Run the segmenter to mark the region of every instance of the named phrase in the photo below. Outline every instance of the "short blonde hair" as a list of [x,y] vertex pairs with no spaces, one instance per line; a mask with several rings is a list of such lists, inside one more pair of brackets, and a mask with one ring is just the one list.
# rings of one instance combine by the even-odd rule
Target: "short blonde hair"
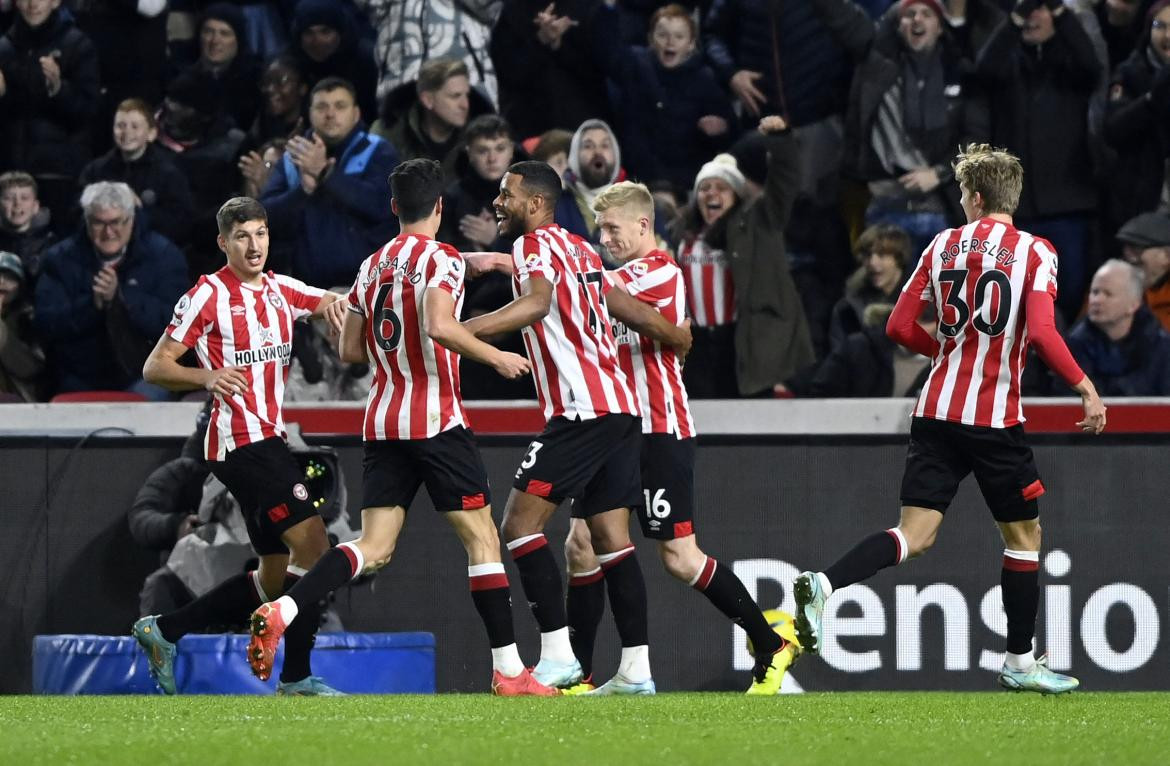
[[1006,150],[986,144],[968,144],[960,153],[954,165],[955,176],[958,183],[970,193],[978,192],[982,196],[984,214],[1002,213],[1012,215],[1018,206],[1023,184],[1023,169],[1019,158]]
[[595,213],[599,214],[607,210],[618,208],[627,208],[638,217],[647,217],[652,227],[654,220],[654,203],[652,194],[644,184],[627,181],[623,181],[612,185],[599,194],[595,199],[592,207]]

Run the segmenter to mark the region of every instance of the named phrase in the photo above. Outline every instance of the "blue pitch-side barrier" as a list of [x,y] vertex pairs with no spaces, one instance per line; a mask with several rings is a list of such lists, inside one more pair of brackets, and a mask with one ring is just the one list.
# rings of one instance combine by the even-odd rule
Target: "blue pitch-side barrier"
[[[435,693],[435,635],[425,632],[385,633],[319,633],[312,655],[313,674],[323,677],[331,686],[347,693]],[[33,692],[47,694],[162,694],[148,673],[146,660],[133,637],[93,635],[37,635],[33,647]],[[266,683],[252,676],[244,656],[248,637],[241,634],[189,635],[180,640],[174,669],[179,694],[273,694],[278,672]],[[283,659],[283,643],[277,652],[275,665],[279,670]]]

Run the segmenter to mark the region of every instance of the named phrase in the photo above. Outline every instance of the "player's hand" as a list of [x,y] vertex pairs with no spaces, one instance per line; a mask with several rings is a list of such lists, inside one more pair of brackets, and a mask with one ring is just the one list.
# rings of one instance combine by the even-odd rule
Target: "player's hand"
[[247,390],[249,385],[242,367],[227,367],[210,371],[204,386],[209,392],[227,397],[243,394]]
[[491,244],[498,235],[496,218],[485,210],[478,215],[464,215],[459,222],[459,230],[464,237],[477,246],[485,247]]
[[510,352],[501,352],[492,365],[498,374],[509,380],[518,378],[530,372],[531,367],[528,359],[520,355]]
[[763,78],[763,74],[757,71],[747,70],[740,70],[733,75],[729,83],[730,88],[735,96],[742,102],[744,106],[752,115],[757,116],[761,115],[761,108],[767,100],[763,93],[756,87],[755,82]]
[[687,317],[678,328],[676,342],[671,344],[681,366],[684,361],[691,348],[693,341],[691,330],[691,320]]
[[502,258],[511,258],[508,254],[489,252],[466,252],[461,254],[464,260],[468,278],[475,278],[496,270]]
[[706,115],[699,118],[697,125],[698,129],[707,136],[712,137],[718,136],[727,132],[728,128],[728,122],[723,118],[716,115]]
[[758,126],[758,131],[762,134],[766,135],[778,133],[785,131],[788,127],[787,121],[783,117],[776,115],[770,115],[762,118]]
[[1102,433],[1106,426],[1106,407],[1098,396],[1081,397],[1084,411],[1084,419],[1076,424],[1085,432],[1096,434]]
[[900,184],[908,191],[923,193],[930,193],[939,186],[940,180],[936,171],[930,167],[923,167],[909,171],[898,178]]
[[322,315],[329,325],[331,333],[340,334],[344,320],[346,309],[346,301],[343,297],[337,296],[324,310]]

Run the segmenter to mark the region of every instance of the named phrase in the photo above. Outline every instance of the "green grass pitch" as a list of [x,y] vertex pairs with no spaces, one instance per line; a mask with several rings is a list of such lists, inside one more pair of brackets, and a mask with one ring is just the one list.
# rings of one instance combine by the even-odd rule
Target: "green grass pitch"
[[0,697],[0,762],[17,766],[50,763],[174,765],[179,764],[312,764],[318,766],[369,764],[510,764],[518,766],[588,764],[672,764],[843,764],[847,766],[926,764],[933,766],[994,763],[1027,766],[1087,764],[1134,765],[1170,763],[1170,693],[1076,693],[1060,697],[986,692],[982,693],[847,693],[790,695],[761,699],[721,693],[677,693],[648,698],[495,699],[485,695],[358,696],[342,699],[234,697]]

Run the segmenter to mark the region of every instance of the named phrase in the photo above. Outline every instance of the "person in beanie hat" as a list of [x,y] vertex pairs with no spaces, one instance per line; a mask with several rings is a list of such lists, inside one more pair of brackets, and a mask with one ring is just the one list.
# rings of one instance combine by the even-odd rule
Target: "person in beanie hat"
[[198,61],[186,70],[205,78],[221,96],[225,110],[239,129],[247,130],[254,121],[260,99],[258,84],[260,76],[260,63],[248,50],[245,17],[241,9],[232,3],[218,2],[205,7],[200,19],[198,38],[200,55]]
[[1144,277],[1146,304],[1166,329],[1170,331],[1170,214],[1159,211],[1140,214],[1126,222],[1117,233],[1116,238],[1122,244],[1125,260],[1141,269]]
[[0,394],[14,395],[25,401],[38,401],[41,387],[40,375],[44,368],[44,355],[36,341],[32,323],[32,305],[25,297],[25,271],[20,257],[12,252],[0,251]]
[[692,320],[693,347],[684,371],[684,381],[692,398],[724,398],[773,394],[782,381],[813,361],[813,349],[801,301],[789,270],[783,233],[799,186],[799,148],[784,119],[772,115],[761,120],[758,127],[765,143],[767,163],[763,194],[753,199],[745,198],[747,182],[733,155],[720,154],[700,168],[695,180],[693,200],[674,224],[675,238],[680,242],[675,253],[686,286],[688,314]]

